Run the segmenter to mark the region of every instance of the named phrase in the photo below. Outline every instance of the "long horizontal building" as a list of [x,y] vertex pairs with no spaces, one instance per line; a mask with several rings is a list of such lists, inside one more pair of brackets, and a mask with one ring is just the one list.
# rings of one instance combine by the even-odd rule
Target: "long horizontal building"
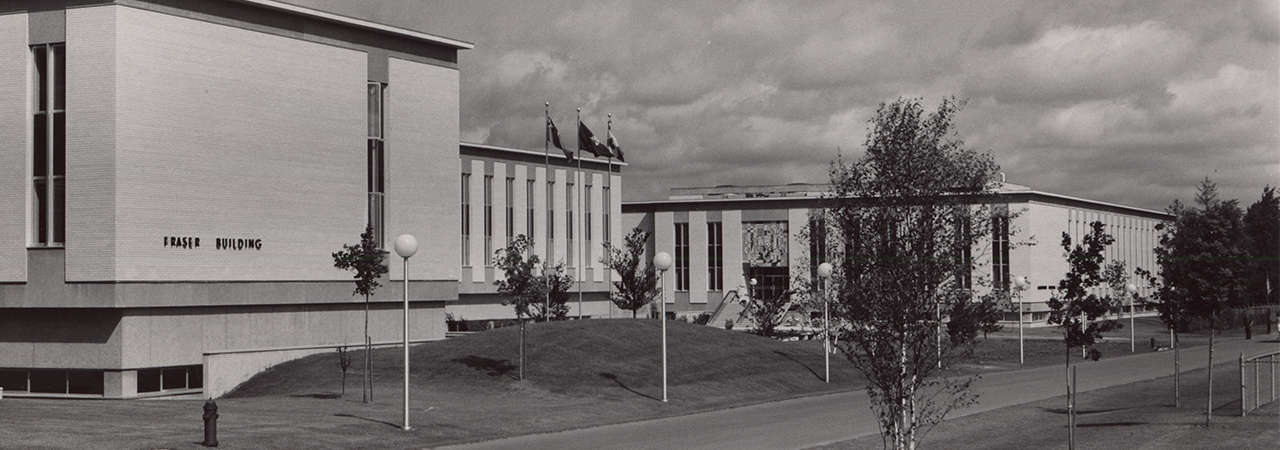
[[[801,230],[822,217],[822,195],[828,191],[827,185],[795,184],[775,186],[723,186],[708,188],[674,188],[668,200],[631,202],[622,205],[626,227],[638,227],[654,234],[648,257],[663,251],[673,255],[674,264],[662,289],[668,310],[682,316],[721,312],[712,324],[722,326],[726,311],[737,298],[735,291],[742,286],[757,297],[790,290],[796,277],[811,278],[825,250],[797,237]],[[1100,220],[1116,240],[1104,256],[1109,261],[1124,261],[1128,268],[1156,268],[1152,249],[1158,245],[1156,225],[1173,217],[1165,213],[1039,191],[1003,182],[999,188],[980,200],[1015,214],[1013,220],[996,217],[973,255],[979,271],[960,283],[981,295],[1010,284],[1013,277],[1025,276],[1029,285],[1022,293],[1024,322],[1044,325],[1050,313],[1046,303],[1068,268],[1059,242],[1064,231],[1076,242],[1089,231],[1088,224]],[[1008,312],[1004,318],[1013,324],[1019,320],[1017,312]],[[1151,295],[1148,287],[1141,287],[1139,296]],[[979,278],[989,280],[986,287],[972,281]],[[1102,287],[1096,293],[1106,295]]]

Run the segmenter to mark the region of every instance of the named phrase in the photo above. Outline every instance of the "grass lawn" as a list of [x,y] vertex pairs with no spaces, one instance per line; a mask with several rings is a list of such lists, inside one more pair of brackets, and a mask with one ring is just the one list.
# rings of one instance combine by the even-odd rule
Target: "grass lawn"
[[[1280,443],[1280,401],[1272,403],[1239,418],[1239,391],[1237,367],[1229,362],[1214,366],[1214,416],[1210,426],[1205,427],[1207,372],[1201,369],[1184,373],[1181,406],[1176,409],[1173,405],[1171,377],[1085,392],[1079,394],[1076,433],[1077,449],[1216,449],[1249,450],[1275,449]],[[925,449],[1067,449],[1065,395],[1041,401],[1005,408],[944,421],[927,434],[920,446]],[[874,435],[820,447],[810,450],[866,450],[882,448],[881,437]]]
[[[281,364],[263,372],[219,401],[219,448],[418,448],[669,416],[862,388],[861,376],[842,356],[832,355],[832,384],[824,383],[821,341],[776,341],[740,332],[668,321],[669,403],[662,403],[659,321],[619,319],[531,324],[527,330],[526,381],[517,381],[517,327],[505,328],[411,347],[411,432],[402,432],[401,349],[391,348],[374,351],[375,403],[361,403],[362,352],[356,353],[344,396],[336,351]],[[52,400],[0,399],[0,448],[198,448],[202,435],[202,400]],[[979,342],[973,354],[950,364],[949,373],[976,373],[1064,363],[1065,351],[1053,337],[1054,329],[1039,329],[1026,343],[1027,365],[1017,364],[1017,331],[1008,329]],[[1104,358],[1128,355],[1128,340],[1103,343]],[[1160,332],[1157,320],[1146,327]],[[1184,345],[1196,341],[1193,336],[1183,339]]]

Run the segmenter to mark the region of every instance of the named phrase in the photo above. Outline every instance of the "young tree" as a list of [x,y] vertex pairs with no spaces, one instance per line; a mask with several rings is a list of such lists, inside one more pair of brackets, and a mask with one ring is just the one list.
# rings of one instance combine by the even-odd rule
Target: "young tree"
[[532,310],[532,318],[536,321],[558,321],[567,319],[569,310],[568,303],[571,297],[571,290],[573,286],[573,277],[567,273],[563,262],[548,266],[544,261],[540,278],[545,289],[544,294],[546,301],[538,308]]
[[[1155,250],[1159,271],[1159,280],[1147,274],[1150,281],[1157,289],[1157,308],[1163,321],[1177,333],[1193,331],[1206,325],[1210,328],[1209,367],[1212,367],[1213,349],[1217,315],[1240,297],[1249,269],[1248,239],[1244,231],[1243,216],[1235,200],[1219,200],[1215,183],[1206,178],[1199,187],[1196,202],[1199,208],[1189,208],[1176,201],[1166,210],[1175,216],[1174,222],[1162,224],[1159,245]],[[1209,403],[1205,423],[1211,421],[1212,405],[1212,371],[1209,372]]]
[[367,225],[365,230],[360,236],[360,242],[355,245],[343,244],[343,250],[332,254],[336,268],[353,272],[355,285],[353,295],[363,295],[365,299],[364,331],[365,355],[364,386],[362,386],[363,402],[369,402],[372,398],[372,382],[370,378],[372,370],[371,349],[371,341],[369,335],[369,300],[372,293],[381,286],[378,279],[389,270],[385,260],[386,251],[382,249],[374,239],[372,225]]
[[1062,245],[1070,270],[1059,283],[1057,293],[1046,302],[1050,309],[1048,323],[1058,325],[1063,330],[1069,366],[1069,357],[1071,348],[1082,347],[1088,349],[1087,358],[1095,361],[1101,357],[1101,351],[1093,347],[1102,338],[1101,333],[1118,329],[1122,326],[1117,320],[1096,320],[1100,317],[1119,310],[1117,300],[1109,296],[1098,296],[1087,291],[1104,283],[1103,268],[1105,247],[1114,242],[1114,238],[1105,232],[1105,224],[1096,221],[1090,224],[1091,231],[1081,238],[1081,242],[1073,247],[1071,237],[1064,231]]
[[992,222],[991,193],[998,168],[992,155],[965,148],[953,131],[953,117],[961,106],[953,99],[944,99],[936,112],[926,114],[917,99],[902,100],[880,105],[866,140],[866,155],[855,163],[834,162],[831,171],[831,192],[826,195],[827,221],[835,247],[828,250],[828,259],[837,267],[832,278],[834,315],[841,324],[840,350],[867,377],[867,390],[879,420],[885,444],[896,449],[914,448],[922,436],[952,409],[974,402],[976,397],[968,388],[973,378],[953,379],[936,376],[940,358],[949,358],[957,345],[939,338],[939,316],[948,314],[960,290],[956,275],[972,273],[974,261],[966,258],[963,249],[973,248],[982,234],[968,231],[988,229]]
[[947,334],[953,345],[959,346],[976,340],[977,335],[980,331],[985,339],[988,333],[998,332],[1004,327],[997,322],[1001,319],[1003,309],[1008,309],[1009,301],[1009,292],[1002,290],[993,290],[993,292],[982,296],[976,302],[971,300],[968,296],[959,296],[950,309],[950,319],[947,323]]
[[743,299],[744,309],[739,313],[739,318],[747,318],[755,324],[755,334],[766,337],[773,337],[776,329],[783,321],[790,305],[793,292],[789,290],[772,297],[761,290],[756,290],[760,298],[749,298]]
[[339,364],[342,374],[342,380],[341,395],[345,398],[345,381],[347,373],[352,363],[352,356],[350,351],[344,346],[336,348],[339,359]]
[[636,318],[638,310],[651,303],[658,296],[656,271],[653,266],[645,263],[643,257],[650,234],[637,227],[632,230],[625,239],[625,249],[614,248],[606,248],[612,255],[608,262],[611,269],[619,273],[619,280],[612,282],[618,291],[611,293],[610,300],[621,309],[633,311],[633,318]]
[[535,273],[535,268],[539,267],[540,260],[537,255],[532,254],[533,240],[524,235],[519,235],[508,246],[495,252],[495,266],[504,272],[505,277],[494,282],[500,294],[504,296],[503,304],[513,306],[520,326],[519,352],[519,381],[524,379],[524,365],[526,321],[531,315],[531,308],[535,308],[546,301],[548,290],[544,279]]

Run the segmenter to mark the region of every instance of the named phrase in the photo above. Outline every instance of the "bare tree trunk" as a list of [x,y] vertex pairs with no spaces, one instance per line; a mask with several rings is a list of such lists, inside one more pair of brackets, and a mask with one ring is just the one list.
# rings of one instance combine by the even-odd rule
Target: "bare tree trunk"
[[1208,392],[1206,416],[1206,427],[1209,426],[1211,420],[1213,405],[1212,395],[1213,383],[1213,359],[1214,337],[1216,326],[1216,318],[1211,319],[1210,334],[1208,358]]
[[372,400],[371,395],[371,383],[370,379],[371,363],[371,351],[369,331],[369,295],[366,295],[366,305],[364,317],[364,335],[365,345],[364,378],[362,388],[362,403],[368,403]]
[[524,356],[525,352],[525,321],[521,316],[520,321],[520,329],[519,352],[519,380],[524,381],[525,364],[525,360]]
[[1180,407],[1180,349],[1179,340],[1175,331],[1173,344],[1174,350],[1174,360],[1175,372],[1174,376],[1175,404],[1175,408]]

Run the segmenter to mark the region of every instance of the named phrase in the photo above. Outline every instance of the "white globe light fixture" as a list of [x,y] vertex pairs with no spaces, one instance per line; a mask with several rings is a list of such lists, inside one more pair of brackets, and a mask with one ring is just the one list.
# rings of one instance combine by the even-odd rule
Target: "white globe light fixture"
[[1026,277],[1019,276],[1014,278],[1014,283],[1017,289],[1018,305],[1019,338],[1020,360],[1020,364],[1024,363],[1024,343],[1023,324],[1024,320],[1023,309],[1023,304],[1021,295],[1021,291],[1029,285]]
[[404,387],[403,392],[403,430],[411,430],[409,419],[409,346],[410,342],[409,327],[409,279],[407,271],[407,260],[417,252],[418,243],[415,237],[409,234],[402,234],[397,237],[394,243],[393,248],[396,254],[404,259],[404,275],[403,352]]
[[1130,320],[1131,342],[1131,353],[1136,351],[1135,335],[1134,328],[1134,320],[1135,308],[1134,301],[1136,297],[1137,287],[1134,283],[1128,283],[1125,287],[1129,298]]
[[831,264],[824,262],[817,267],[817,273],[820,278],[820,290],[822,291],[823,305],[823,324],[824,350],[825,376],[825,380],[828,384],[830,380],[830,355],[832,351],[830,343],[830,336],[828,300],[826,290],[826,282],[832,274],[833,268]]
[[667,363],[666,340],[666,329],[665,302],[664,294],[665,288],[665,271],[671,267],[673,261],[671,255],[665,252],[660,252],[653,258],[653,264],[656,269],[660,271],[660,318],[662,333],[662,373],[663,395],[662,401],[667,403]]

